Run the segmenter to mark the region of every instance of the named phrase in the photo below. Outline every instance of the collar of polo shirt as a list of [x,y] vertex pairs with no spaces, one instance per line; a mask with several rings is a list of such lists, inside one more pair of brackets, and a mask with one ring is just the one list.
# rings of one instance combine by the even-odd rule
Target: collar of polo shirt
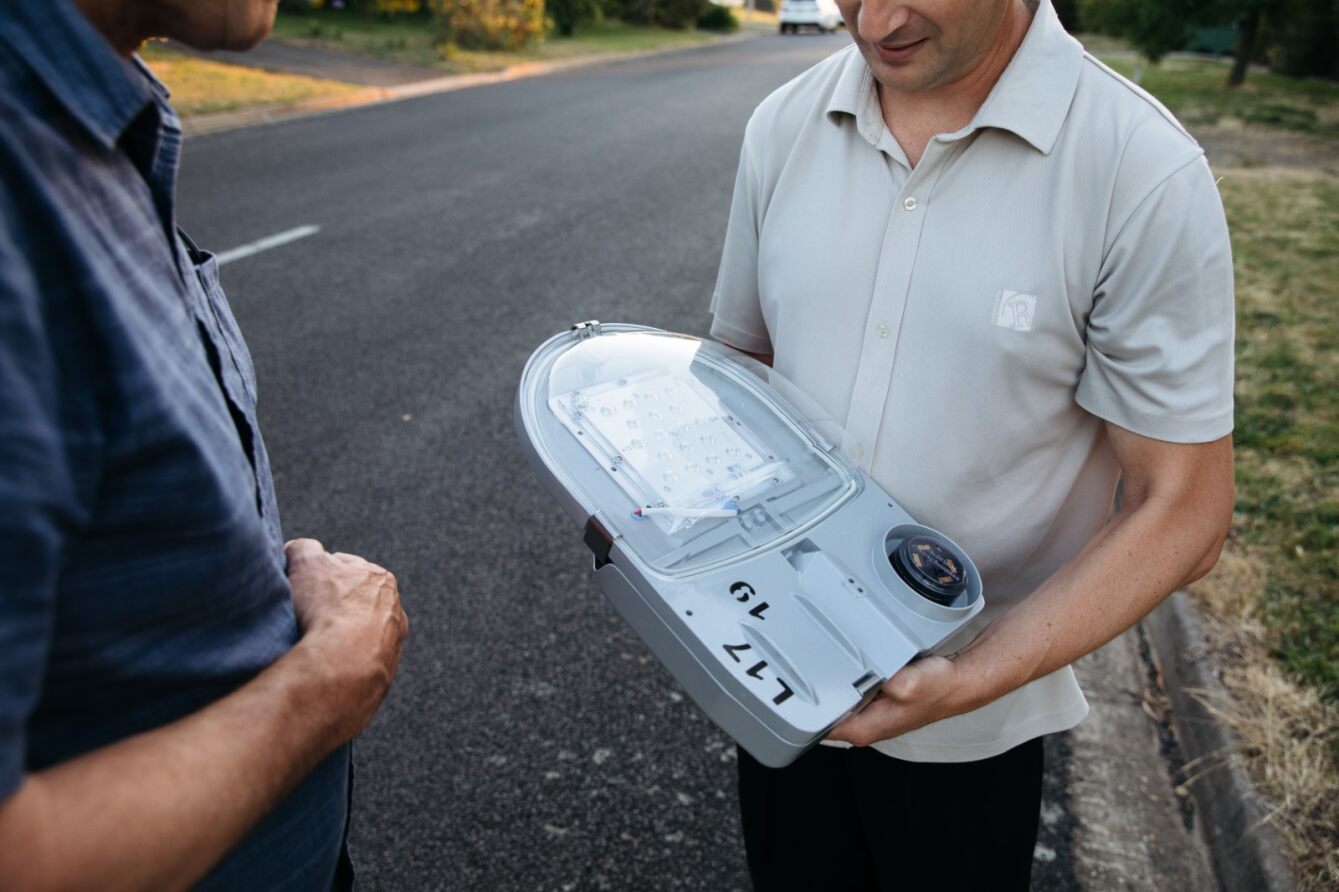
[[[1067,115],[1077,87],[1084,53],[1082,46],[1064,30],[1050,2],[1042,1],[1021,45],[971,122],[961,130],[935,138],[946,143],[967,137],[981,128],[992,127],[1012,132],[1044,154],[1050,154]],[[879,149],[887,131],[879,106],[872,72],[857,48],[851,47],[826,111],[829,120],[840,125],[844,115],[854,117],[858,132],[872,145]]]

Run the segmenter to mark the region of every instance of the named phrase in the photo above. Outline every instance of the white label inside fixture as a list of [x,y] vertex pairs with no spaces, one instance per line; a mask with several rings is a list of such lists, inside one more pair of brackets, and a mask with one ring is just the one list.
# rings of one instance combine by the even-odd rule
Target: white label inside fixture
[[548,402],[554,413],[633,500],[630,510],[651,509],[646,515],[669,534],[690,526],[701,511],[733,507],[756,492],[791,481],[794,475],[772,450],[725,409],[712,391],[693,378],[658,369],[553,396]]

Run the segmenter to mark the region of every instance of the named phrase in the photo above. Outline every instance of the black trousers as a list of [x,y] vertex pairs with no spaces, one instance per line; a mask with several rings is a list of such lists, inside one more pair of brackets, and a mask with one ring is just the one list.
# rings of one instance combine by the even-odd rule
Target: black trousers
[[939,764],[914,763],[892,758],[871,749],[817,747],[784,769],[767,768],[740,749],[738,753],[740,799],[748,866],[756,892],[801,892],[805,890],[892,890],[949,892],[953,890],[1028,890],[1040,810],[1043,763],[1042,741],[1039,737],[998,756],[975,762]]

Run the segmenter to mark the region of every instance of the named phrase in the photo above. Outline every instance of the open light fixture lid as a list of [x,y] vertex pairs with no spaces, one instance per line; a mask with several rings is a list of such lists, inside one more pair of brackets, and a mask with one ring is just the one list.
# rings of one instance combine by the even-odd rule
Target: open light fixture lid
[[746,368],[751,364],[765,375],[770,371],[739,353],[715,343],[639,326],[584,323],[547,341],[527,363],[518,394],[518,422],[533,446],[532,460],[555,496],[579,524],[594,516],[614,538],[621,536],[623,550],[654,573],[668,577],[690,576],[763,551],[799,534],[860,492],[861,476],[803,414]]

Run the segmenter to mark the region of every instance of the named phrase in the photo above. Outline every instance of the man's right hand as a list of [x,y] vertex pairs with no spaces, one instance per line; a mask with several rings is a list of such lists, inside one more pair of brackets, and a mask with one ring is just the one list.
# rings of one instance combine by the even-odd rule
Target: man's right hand
[[103,890],[184,890],[200,879],[326,756],[360,732],[377,710],[395,674],[407,628],[394,577],[384,569],[352,555],[330,554],[315,540],[295,540],[286,546],[293,603],[302,638],[288,653],[234,692],[169,724],[131,736],[26,776],[18,789],[0,801],[0,890],[98,889]]
[[319,676],[328,683],[326,702],[340,740],[352,739],[371,719],[386,694],[397,669],[409,623],[401,606],[395,577],[385,569],[354,555],[327,552],[319,542],[311,539],[295,539],[285,545],[294,610],[303,635],[296,649],[306,653]]

